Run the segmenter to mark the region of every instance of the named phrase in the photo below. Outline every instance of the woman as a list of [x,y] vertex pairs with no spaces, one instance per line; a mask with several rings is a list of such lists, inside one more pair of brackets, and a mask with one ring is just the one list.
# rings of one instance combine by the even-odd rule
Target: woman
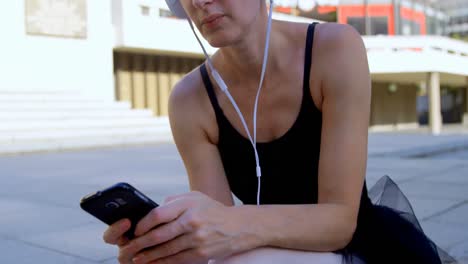
[[[361,37],[351,26],[334,23],[306,24],[272,20],[265,0],[180,0],[180,4],[206,40],[219,50],[202,65],[185,76],[175,87],[170,97],[169,116],[174,139],[187,171],[192,192],[168,198],[165,204],[155,209],[138,223],[134,239],[129,241],[121,236],[131,226],[128,220],[118,221],[105,232],[104,239],[107,243],[119,245],[119,263],[206,263],[210,260],[217,263],[441,263],[436,247],[419,228],[406,219],[402,213],[387,207],[372,204],[368,196],[365,181],[371,90],[371,82],[365,48]],[[234,206],[232,192],[242,201],[243,205]]]

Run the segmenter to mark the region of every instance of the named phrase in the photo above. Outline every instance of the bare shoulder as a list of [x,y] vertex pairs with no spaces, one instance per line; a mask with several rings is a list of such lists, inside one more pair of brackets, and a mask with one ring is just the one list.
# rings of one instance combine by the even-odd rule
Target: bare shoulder
[[191,127],[192,129],[196,126],[200,127],[202,124],[207,111],[206,106],[207,97],[203,87],[203,83],[199,68],[197,67],[188,73],[179,81],[176,84],[171,92],[169,99],[169,117],[172,129],[181,129]]
[[343,24],[331,22],[317,24],[316,29],[317,33],[315,35],[317,39],[313,41],[316,41],[319,45],[322,52],[335,52],[343,49],[351,51],[356,48],[360,48],[364,47],[364,45],[362,37],[357,30],[353,27],[347,24]]
[[200,65],[191,71],[184,75],[176,84],[171,92],[169,100],[169,107],[177,108],[177,112],[183,112],[189,110],[193,113],[200,111],[206,111],[206,103],[208,102],[208,98],[205,90],[203,80],[200,71]]
[[[340,85],[333,85],[323,86],[322,88],[343,90],[347,86],[347,90],[352,89],[359,89],[360,85],[345,85],[345,82],[355,81],[360,79],[364,82],[369,80],[369,72],[366,48],[362,37],[356,29],[349,25],[336,23],[323,23],[318,25],[314,47],[316,49],[314,53],[319,61],[323,83],[342,84]],[[339,73],[340,78],[336,78]]]
[[[331,66],[336,70],[340,69],[336,67],[350,67],[357,60],[366,60],[366,51],[362,37],[356,29],[349,25],[329,22],[331,23],[324,23],[317,25],[314,42],[315,42],[314,46],[317,50],[316,54],[322,61],[327,62],[323,66]],[[348,62],[346,63],[337,63],[339,62]],[[331,62],[337,62],[335,63],[329,63]]]
[[196,102],[197,94],[199,93],[200,87],[202,83],[201,81],[201,77],[199,73],[199,67],[197,67],[191,71],[183,76],[176,84],[173,88],[170,95],[169,102],[170,100],[170,105],[175,106],[178,108],[188,105],[188,106],[192,105]]

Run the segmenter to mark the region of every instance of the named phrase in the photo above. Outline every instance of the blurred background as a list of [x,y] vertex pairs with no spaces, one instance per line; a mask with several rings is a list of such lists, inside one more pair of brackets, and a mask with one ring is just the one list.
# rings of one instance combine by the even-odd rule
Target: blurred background
[[[171,138],[167,120],[167,99],[173,85],[186,73],[192,70],[204,60],[199,46],[185,21],[175,18],[167,8],[164,0],[103,0],[97,1],[75,0],[22,0],[18,1],[2,1],[0,11],[2,39],[0,48],[0,153],[11,153],[151,142]],[[373,90],[370,131],[388,131],[425,128],[437,136],[446,126],[468,124],[468,0],[279,0],[274,3],[275,19],[306,22],[319,21],[351,24],[362,35],[368,52]],[[216,51],[205,42],[209,53]]]

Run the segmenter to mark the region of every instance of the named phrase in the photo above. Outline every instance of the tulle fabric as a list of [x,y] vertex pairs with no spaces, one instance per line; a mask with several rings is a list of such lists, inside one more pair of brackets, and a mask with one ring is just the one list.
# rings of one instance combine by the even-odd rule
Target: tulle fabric
[[369,190],[368,195],[372,204],[359,216],[358,225],[354,237],[350,244],[341,252],[344,256],[343,263],[348,264],[358,264],[389,263],[454,264],[458,262],[446,252],[434,243],[424,232],[416,216],[410,203],[398,186],[388,175],[385,175]]

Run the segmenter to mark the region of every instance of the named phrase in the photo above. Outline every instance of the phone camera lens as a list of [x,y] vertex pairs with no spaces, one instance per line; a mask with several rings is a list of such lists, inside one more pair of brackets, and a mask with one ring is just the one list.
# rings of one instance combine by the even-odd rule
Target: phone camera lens
[[115,209],[119,207],[119,204],[116,202],[109,202],[105,204],[106,207],[110,209]]

